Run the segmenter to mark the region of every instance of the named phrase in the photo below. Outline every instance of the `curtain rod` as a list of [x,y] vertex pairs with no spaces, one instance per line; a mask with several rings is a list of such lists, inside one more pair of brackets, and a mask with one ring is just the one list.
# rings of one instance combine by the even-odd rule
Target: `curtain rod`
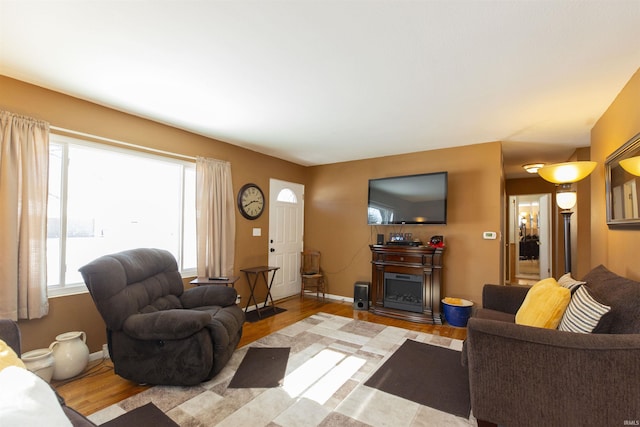
[[106,142],[117,145],[149,152],[166,155],[177,158],[195,161],[196,157],[184,155],[172,152],[147,147],[113,139],[94,135],[82,132],[67,129],[51,125],[50,126],[50,130],[66,134],[83,137],[103,142]]

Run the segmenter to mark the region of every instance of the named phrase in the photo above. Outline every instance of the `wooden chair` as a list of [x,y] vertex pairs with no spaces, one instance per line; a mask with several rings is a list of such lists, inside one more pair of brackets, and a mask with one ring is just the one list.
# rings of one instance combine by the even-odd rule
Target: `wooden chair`
[[320,267],[320,252],[312,250],[304,250],[301,254],[301,299],[303,299],[305,293],[316,292],[316,298],[319,298],[320,293],[322,293],[322,300],[325,301],[325,281],[324,276]]

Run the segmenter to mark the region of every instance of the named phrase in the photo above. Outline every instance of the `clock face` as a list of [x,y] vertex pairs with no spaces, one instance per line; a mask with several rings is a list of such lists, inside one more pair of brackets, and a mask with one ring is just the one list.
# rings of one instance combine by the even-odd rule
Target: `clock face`
[[264,196],[260,188],[254,184],[246,184],[241,189],[238,195],[238,207],[241,213],[245,218],[252,219],[258,218],[262,213],[264,209]]

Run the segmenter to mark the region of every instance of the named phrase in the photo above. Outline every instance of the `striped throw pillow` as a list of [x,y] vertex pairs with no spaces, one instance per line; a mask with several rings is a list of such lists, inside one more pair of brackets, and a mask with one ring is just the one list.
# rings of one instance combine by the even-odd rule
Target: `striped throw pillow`
[[582,285],[586,284],[586,282],[577,280],[571,277],[571,273],[567,273],[558,279],[558,284],[563,287],[568,288],[573,295],[578,288]]
[[562,331],[582,333],[591,333],[600,321],[601,317],[610,311],[611,307],[601,304],[592,297],[585,286],[581,286],[573,295],[560,323],[558,329]]

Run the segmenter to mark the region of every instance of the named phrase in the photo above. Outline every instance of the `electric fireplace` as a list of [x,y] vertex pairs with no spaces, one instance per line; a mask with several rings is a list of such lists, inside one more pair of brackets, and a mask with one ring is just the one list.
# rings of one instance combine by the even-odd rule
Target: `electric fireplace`
[[421,275],[392,273],[386,272],[384,275],[384,306],[386,307],[415,312],[422,312],[423,308],[423,280]]
[[372,257],[372,278],[370,290],[371,304],[369,310],[376,314],[421,323],[442,324],[441,303],[443,260],[444,247],[418,246],[420,247],[389,245],[370,245]]

